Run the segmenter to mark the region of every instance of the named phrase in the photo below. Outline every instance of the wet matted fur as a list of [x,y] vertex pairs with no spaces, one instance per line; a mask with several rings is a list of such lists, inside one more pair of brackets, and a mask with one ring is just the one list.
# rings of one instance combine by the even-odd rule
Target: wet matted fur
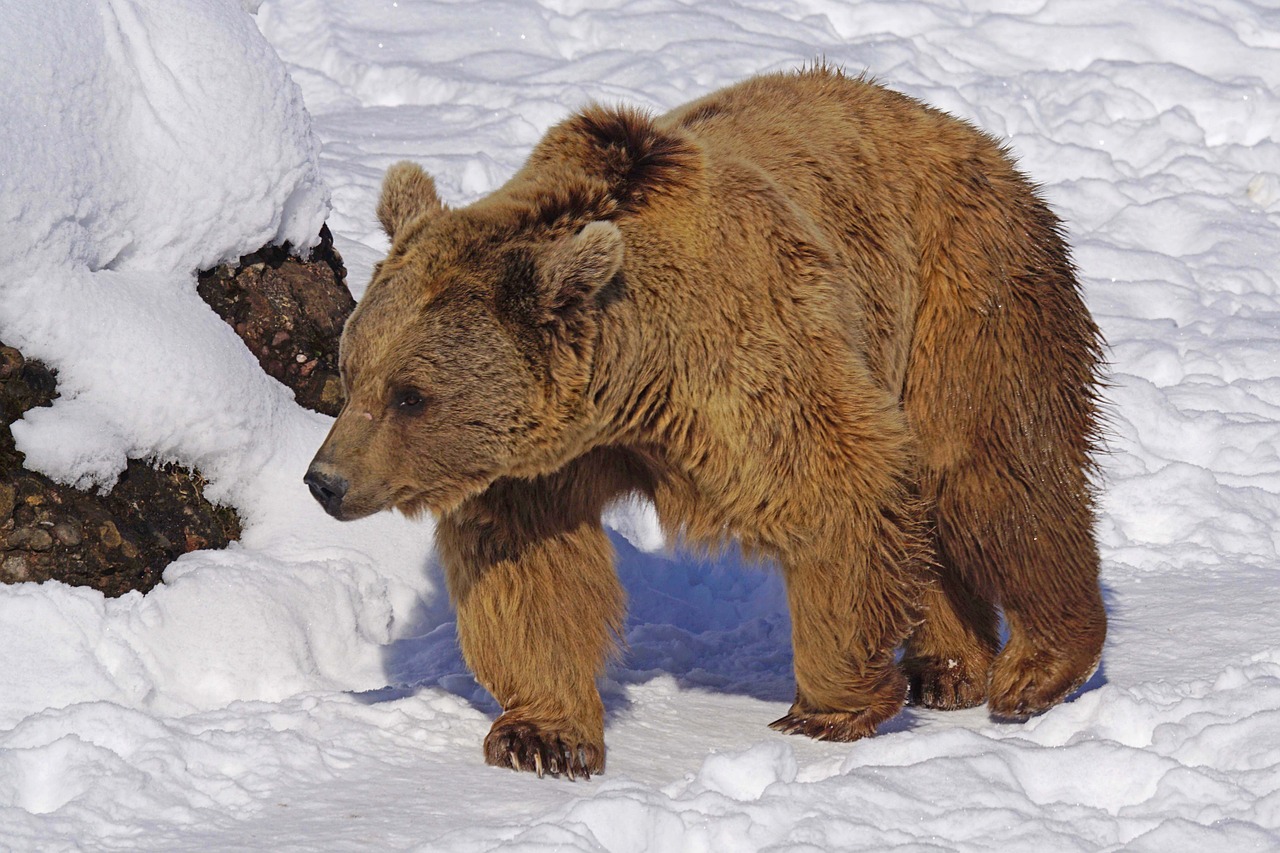
[[[729,540],[781,566],[792,616],[797,699],[774,728],[837,741],[867,736],[911,698],[931,708],[989,706],[994,715],[1020,719],[1057,704],[1096,669],[1106,630],[1092,527],[1091,454],[1097,431],[1098,332],[1082,301],[1059,222],[996,142],[963,122],[864,80],[819,68],[749,80],[656,118],[629,109],[590,107],[550,130],[515,177],[492,195],[463,209],[446,210],[422,169],[404,162],[388,171],[378,212],[393,246],[345,330],[341,359],[348,401],[307,476],[317,497],[340,519],[391,508],[433,512],[465,659],[504,709],[484,744],[489,763],[574,776],[604,769],[603,710],[595,684],[624,621],[624,600],[600,518],[603,506],[627,492],[649,497],[672,535],[713,548]],[[999,612],[1007,619],[1009,642],[999,649]]]

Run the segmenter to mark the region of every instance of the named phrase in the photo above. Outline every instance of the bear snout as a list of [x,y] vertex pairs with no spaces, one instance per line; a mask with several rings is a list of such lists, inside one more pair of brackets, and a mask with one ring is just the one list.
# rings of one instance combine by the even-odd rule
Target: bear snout
[[307,485],[312,495],[328,514],[336,518],[342,518],[340,514],[343,500],[347,492],[349,484],[345,478],[331,471],[326,470],[320,464],[313,463],[303,480]]

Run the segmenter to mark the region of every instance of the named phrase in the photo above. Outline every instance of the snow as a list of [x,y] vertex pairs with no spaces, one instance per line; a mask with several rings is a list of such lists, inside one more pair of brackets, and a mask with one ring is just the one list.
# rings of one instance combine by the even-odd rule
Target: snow
[[[178,559],[155,592],[114,599],[53,583],[0,586],[0,846],[19,849],[527,850],[1263,850],[1280,848],[1280,90],[1280,14],[1265,0],[903,2],[810,0],[502,0],[462,2],[295,0],[56,0],[36,5],[0,0],[0,222],[0,339],[59,368],[61,400],[14,425],[32,466],[82,487],[109,487],[129,456],[196,464],[246,521],[241,544]],[[1007,141],[1067,221],[1090,305],[1111,343],[1110,432],[1099,533],[1111,627],[1101,673],[1072,701],[1022,725],[992,723],[982,711],[903,713],[875,738],[850,745],[820,744],[765,729],[791,699],[789,627],[779,578],[730,555],[710,562],[667,551],[644,505],[618,506],[609,517],[631,606],[626,655],[604,679],[610,764],[605,775],[572,785],[484,767],[479,747],[496,707],[462,665],[426,524],[387,515],[343,526],[326,518],[299,480],[329,421],[300,409],[195,293],[194,270],[278,240],[306,247],[327,218],[358,297],[386,246],[373,212],[382,170],[406,156],[424,163],[451,204],[478,199],[513,172],[548,125],[593,98],[665,109],[754,73],[796,67],[821,55],[976,122]]]

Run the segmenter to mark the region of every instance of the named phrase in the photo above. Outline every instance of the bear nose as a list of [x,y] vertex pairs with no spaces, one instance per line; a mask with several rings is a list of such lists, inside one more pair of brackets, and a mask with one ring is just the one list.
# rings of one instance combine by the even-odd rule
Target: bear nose
[[308,486],[312,495],[328,514],[337,517],[349,485],[346,479],[333,473],[324,471],[313,466],[304,477],[304,481]]

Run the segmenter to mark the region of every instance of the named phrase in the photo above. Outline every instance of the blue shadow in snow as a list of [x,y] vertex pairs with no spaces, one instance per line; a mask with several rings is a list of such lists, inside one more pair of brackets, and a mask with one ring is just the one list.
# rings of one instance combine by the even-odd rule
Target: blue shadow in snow
[[[619,660],[611,665],[600,687],[610,717],[626,706],[625,687],[663,676],[674,676],[679,686],[747,696],[771,702],[789,703],[795,694],[791,671],[790,626],[783,583],[772,567],[751,565],[733,553],[711,560],[681,554],[675,557],[641,552],[620,535],[610,531],[618,574],[628,597],[628,616]],[[384,664],[389,687],[363,694],[371,702],[410,696],[420,686],[438,686],[488,713],[499,713],[499,706],[471,675],[458,648],[455,623],[438,564],[426,566],[441,594],[419,605],[402,637],[384,648]]]
[[[674,556],[641,552],[622,536],[610,531],[619,576],[628,596],[629,609],[620,659],[611,665],[600,685],[608,717],[612,718],[627,708],[626,686],[672,676],[679,686],[789,705],[794,696],[790,626],[784,583],[774,567],[752,564],[734,550],[713,559],[681,553]],[[366,701],[377,702],[404,697],[424,686],[438,687],[495,716],[501,708],[469,671],[459,650],[453,613],[437,563],[425,566],[440,594],[420,604],[402,638],[384,647],[384,662],[389,687],[360,694]],[[911,707],[881,727],[881,733],[908,730],[916,724]],[[1107,683],[1103,664],[1094,675],[1068,698],[1068,702]],[[1109,615],[1116,610],[1115,594],[1104,585],[1104,599]],[[1001,642],[1007,641],[1007,627],[1001,626]]]

